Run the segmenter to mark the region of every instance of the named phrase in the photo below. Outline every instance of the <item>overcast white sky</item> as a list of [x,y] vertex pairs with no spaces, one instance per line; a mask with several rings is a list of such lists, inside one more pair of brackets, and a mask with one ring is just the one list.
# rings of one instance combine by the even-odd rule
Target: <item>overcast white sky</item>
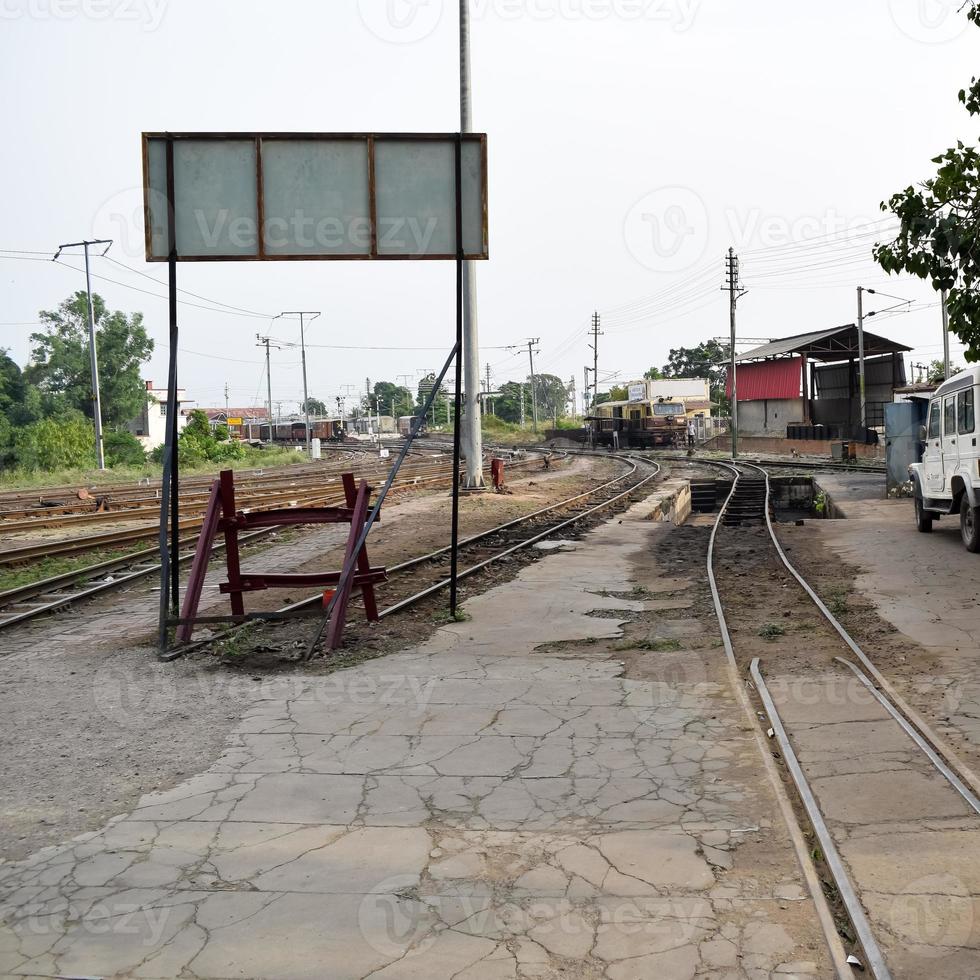
[[[495,383],[524,377],[527,360],[500,348],[540,336],[539,368],[581,381],[591,312],[604,313],[599,369],[626,381],[665,361],[669,349],[728,333],[727,299],[720,291],[728,245],[740,252],[747,295],[739,305],[739,333],[746,338],[777,337],[854,321],[856,285],[874,286],[924,305],[937,303],[928,285],[883,277],[869,257],[880,200],[931,173],[930,158],[960,138],[975,144],[976,133],[955,95],[976,70],[977,34],[956,11],[962,0],[842,0],[824,4],[767,0],[473,0],[475,128],[489,133],[491,260],[479,265],[480,332]],[[145,375],[162,383],[166,376],[167,307],[163,285],[167,267],[143,262],[140,131],[452,131],[459,127],[456,0],[0,0],[0,70],[5,84],[0,249],[45,252],[87,236],[115,238],[110,258],[93,262],[97,289],[114,309],[143,312],[158,349]],[[179,265],[180,287],[255,315],[181,307],[181,381],[200,405],[222,405],[225,381],[235,405],[265,403],[264,363],[254,339],[280,310],[322,310],[308,337],[311,344],[390,347],[396,350],[310,348],[310,394],[329,400],[349,385],[413,374],[439,365],[455,329],[453,263],[299,263]],[[39,309],[50,309],[85,281],[72,268],[0,254],[3,282],[0,343],[25,364]],[[940,314],[936,305],[907,315],[869,321],[867,328],[908,343],[919,361],[940,356]],[[298,351],[273,352],[273,397],[292,409],[302,393]],[[274,335],[298,341],[298,327],[279,321]],[[870,298],[869,310],[894,301]]]

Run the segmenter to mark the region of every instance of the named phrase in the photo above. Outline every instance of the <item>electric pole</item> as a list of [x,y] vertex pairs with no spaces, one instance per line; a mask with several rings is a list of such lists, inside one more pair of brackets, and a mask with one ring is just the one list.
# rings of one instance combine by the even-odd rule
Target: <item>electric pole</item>
[[741,289],[739,271],[739,258],[734,254],[734,249],[730,247],[726,260],[727,285],[721,288],[730,292],[730,341],[731,415],[732,459],[736,459],[738,455],[738,419],[736,345],[736,309],[738,299],[745,295],[746,290]]
[[858,317],[857,321],[859,356],[859,387],[860,409],[860,423],[862,428],[866,428],[866,396],[865,363],[864,323],[863,300],[864,288],[859,286],[857,290]]
[[303,406],[305,421],[305,437],[307,457],[312,458],[307,371],[307,367],[305,347],[305,316],[315,320],[321,315],[319,311],[285,311],[277,315],[274,319],[285,317],[299,317],[301,338],[301,356],[304,398]]
[[944,381],[949,380],[951,372],[948,317],[948,299],[947,292],[945,289],[941,291],[941,304],[943,333]]
[[594,312],[592,319],[592,327],[593,343],[589,345],[593,352],[593,391],[592,404],[596,404],[598,393],[598,338],[603,335],[600,328],[601,320],[598,312]]
[[538,433],[538,418],[536,388],[536,382],[533,359],[534,351],[534,347],[539,341],[538,337],[527,341],[530,365],[531,390],[532,410],[532,423],[534,432]]
[[493,416],[493,408],[492,401],[490,398],[490,392],[492,391],[491,382],[491,367],[489,362],[486,363],[486,393],[487,411]]
[[[272,423],[272,403],[271,370],[270,348],[271,342],[271,338],[267,336],[263,337],[257,334],[257,346],[264,346],[266,353],[267,394],[267,404],[270,427]],[[276,346],[277,350],[281,348]]]
[[[94,310],[90,277],[89,247],[95,245],[106,245],[101,255],[105,255],[113,243],[112,240],[86,240],[81,242],[61,244],[53,257],[53,261],[57,261],[62,251],[67,248],[84,247],[84,253],[89,335],[90,351],[91,393],[97,465],[99,470],[105,470],[104,446],[101,413],[101,403]],[[174,424],[172,420],[168,420],[168,425]]]
[[522,429],[524,429],[526,424],[525,413],[525,383],[520,383],[520,424]]
[[590,390],[589,377],[590,368],[585,365],[584,370],[583,408],[583,416],[589,416],[589,394]]
[[[463,263],[463,349],[456,355],[463,358],[465,398],[464,402],[466,459],[464,488],[471,490],[484,489],[480,391],[479,338],[477,312],[476,262],[466,259]],[[470,21],[469,0],[459,0],[460,106],[460,133],[473,132],[470,54]]]
[[229,387],[227,381],[224,384],[224,396],[225,406],[226,424],[227,424],[229,412]]

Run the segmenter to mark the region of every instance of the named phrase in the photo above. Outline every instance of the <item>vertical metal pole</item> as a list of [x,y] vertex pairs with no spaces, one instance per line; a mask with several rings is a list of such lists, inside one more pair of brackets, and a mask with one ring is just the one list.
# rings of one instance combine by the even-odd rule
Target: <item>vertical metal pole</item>
[[178,341],[176,258],[176,248],[171,253],[168,260],[170,336],[172,355],[171,363],[172,367],[168,379],[168,426],[170,430],[171,454],[171,597],[171,611],[175,618],[179,615],[180,606],[179,515],[179,428],[178,424],[179,404],[177,391],[178,383],[178,361],[176,356]]
[[532,416],[533,432],[538,433],[538,416],[536,394],[536,381],[533,360],[533,346],[536,341],[531,340],[528,345],[529,349],[530,370],[531,384]]
[[865,356],[864,329],[863,296],[864,288],[859,286],[857,290],[858,312],[858,321],[857,325],[858,333],[859,359],[859,389],[860,411],[860,423],[863,429],[867,426],[866,408]]
[[[464,328],[462,353],[465,372],[465,414],[467,457],[465,486],[469,489],[481,489],[485,487],[483,476],[483,449],[480,396],[479,338],[477,309],[476,264],[474,260],[463,260],[462,283],[464,314]],[[460,78],[460,133],[472,133],[471,69],[470,64],[470,23],[469,0],[459,0]],[[457,222],[457,242],[458,254],[463,254],[461,213]],[[457,190],[457,204],[461,195],[461,175]]]
[[943,348],[944,380],[949,380],[951,372],[949,336],[948,309],[947,303],[948,299],[947,292],[944,288],[941,292],[942,323],[943,327]]
[[[461,433],[461,408],[464,324],[465,285],[462,233],[462,208],[461,195],[462,173],[462,140],[460,135],[456,140],[455,155],[456,199],[456,234],[457,250],[456,273],[456,347],[454,445],[452,491],[450,594],[450,613],[455,618],[458,601],[458,557]],[[482,479],[482,454],[479,458]]]
[[271,371],[270,340],[267,337],[265,341],[266,351],[267,385],[268,409],[268,419],[270,427],[270,443],[272,440],[273,434],[271,430],[272,422],[272,402]]
[[[169,357],[167,398],[168,416],[166,428],[161,485],[161,503],[158,541],[160,554],[160,589],[158,635],[158,646],[161,654],[166,652],[168,644],[167,623],[171,588],[176,578],[171,576],[171,561],[176,562],[176,554],[171,554],[168,538],[168,520],[173,520],[177,507],[176,492],[178,488],[174,478],[176,467],[177,447],[175,418],[176,414],[177,356],[178,334],[176,307],[176,261],[177,257],[174,208],[173,141],[167,141],[166,148],[168,214],[169,328]],[[178,545],[175,520],[174,544]],[[175,498],[171,507],[172,490]]]
[[732,383],[731,404],[732,459],[738,459],[738,410],[737,387],[736,338],[737,269],[734,249],[730,247],[729,252],[730,327],[730,366]]
[[84,249],[89,331],[91,376],[91,393],[95,434],[97,467],[100,471],[105,469],[104,447],[101,414],[101,404],[94,310],[90,277],[89,260],[89,242],[84,242]]
[[306,443],[306,452],[308,460],[312,458],[311,443],[308,388],[307,381],[307,370],[305,344],[304,313],[300,311],[301,341],[301,354],[303,381],[304,401],[304,407]]

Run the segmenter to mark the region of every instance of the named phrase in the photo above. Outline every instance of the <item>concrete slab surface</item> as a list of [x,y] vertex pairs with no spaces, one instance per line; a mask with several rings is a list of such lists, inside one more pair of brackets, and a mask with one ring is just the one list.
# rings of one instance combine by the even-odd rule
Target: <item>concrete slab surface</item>
[[[263,686],[216,764],[168,791],[150,794],[102,829],[0,868],[0,975],[12,976],[364,978],[488,980],[587,977],[706,980],[830,977],[831,971],[814,913],[746,720],[728,685],[722,659],[711,649],[651,655],[638,680],[598,642],[620,636],[619,622],[653,600],[598,594],[613,581],[628,593],[636,583],[633,560],[650,554],[671,527],[650,521],[648,504],[590,533],[571,551],[554,552],[466,605],[471,620],[444,627],[423,646],[328,675]],[[660,607],[667,635],[684,635],[691,612]]]

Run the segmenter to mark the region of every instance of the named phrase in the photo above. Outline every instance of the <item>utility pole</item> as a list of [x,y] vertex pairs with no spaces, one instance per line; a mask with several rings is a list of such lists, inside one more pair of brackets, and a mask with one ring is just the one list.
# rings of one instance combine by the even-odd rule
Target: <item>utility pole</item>
[[226,422],[227,423],[229,412],[229,387],[227,381],[224,384],[224,394]]
[[538,338],[528,340],[528,349],[530,365],[532,412],[533,432],[538,433],[538,417],[536,391],[536,382],[533,359],[534,352],[533,347],[539,342]]
[[491,367],[489,362],[486,363],[486,395],[487,411],[492,415],[494,414],[492,401],[490,397],[490,392],[492,391],[491,382]]
[[862,428],[866,428],[866,396],[865,363],[864,324],[863,299],[864,287],[857,287],[858,318],[857,324],[859,355],[859,386],[860,408],[860,423]]
[[[467,259],[463,264],[463,302],[464,322],[462,351],[456,354],[463,357],[465,400],[465,444],[467,448],[464,487],[470,490],[484,489],[480,392],[479,337],[477,311],[476,262]],[[460,103],[460,133],[473,132],[470,48],[470,21],[469,0],[459,0]]]
[[584,370],[583,408],[583,416],[589,416],[589,394],[590,390],[589,377],[590,368],[585,365]]
[[598,394],[598,338],[603,335],[600,326],[601,320],[598,312],[594,312],[592,319],[592,328],[593,342],[590,346],[593,351],[594,358],[593,369],[593,393],[592,402],[594,406],[596,402]]
[[730,292],[730,335],[731,417],[732,458],[737,460],[738,452],[738,413],[736,347],[736,308],[738,299],[745,295],[746,290],[741,289],[739,275],[739,258],[734,254],[734,249],[730,247],[726,260],[727,285],[721,288]]
[[320,311],[284,311],[277,315],[274,319],[285,317],[299,317],[301,338],[301,356],[304,399],[303,406],[305,421],[305,437],[307,457],[312,458],[307,370],[305,346],[305,318],[309,316],[311,320],[317,319],[321,315]]
[[526,424],[525,415],[525,385],[522,381],[520,384],[520,424],[522,429],[524,429]]
[[944,288],[941,292],[941,303],[943,334],[944,380],[949,380],[951,372],[949,336],[948,311],[948,299],[947,292]]
[[[267,396],[267,404],[270,427],[272,423],[272,403],[271,370],[270,348],[271,342],[271,338],[267,336],[263,337],[257,334],[257,346],[264,346],[266,353]],[[276,346],[277,350],[281,348]]]
[[[105,255],[113,243],[112,240],[86,240],[81,242],[61,244],[53,257],[53,261],[57,261],[62,251],[67,248],[84,247],[84,253],[90,351],[91,393],[97,465],[99,470],[105,470],[104,448],[101,413],[101,402],[94,311],[90,276],[89,247],[95,245],[106,245],[101,255]],[[172,425],[174,420],[168,420],[168,425]]]

